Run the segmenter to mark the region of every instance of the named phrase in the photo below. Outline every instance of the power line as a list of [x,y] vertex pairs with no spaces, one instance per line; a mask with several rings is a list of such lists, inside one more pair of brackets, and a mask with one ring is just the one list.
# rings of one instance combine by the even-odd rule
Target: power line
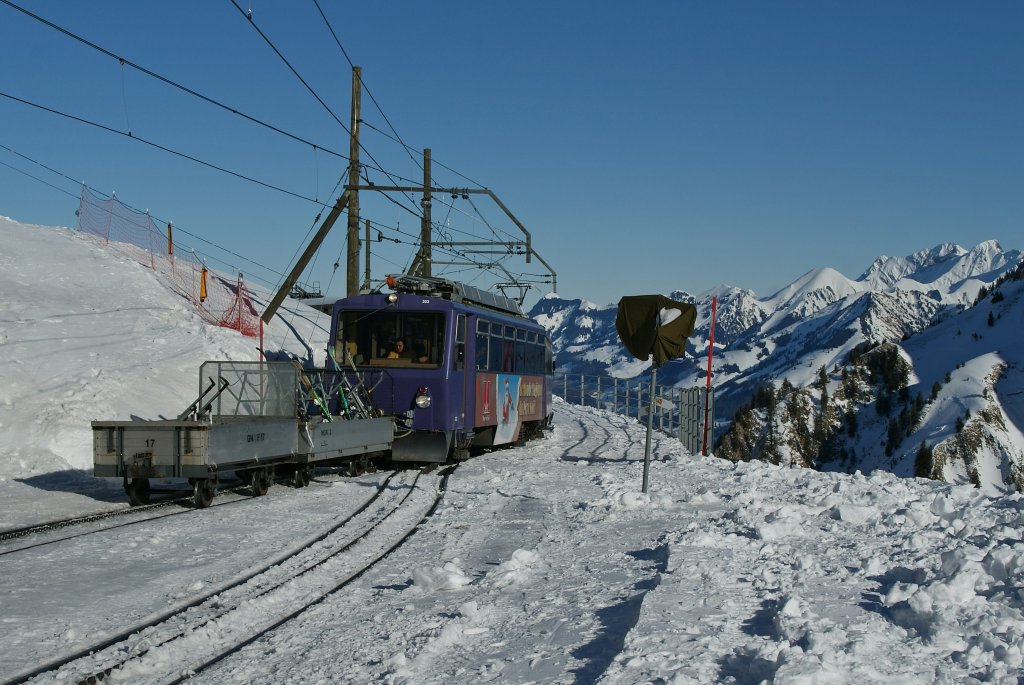
[[[405,149],[411,160],[422,170],[422,165],[411,153],[409,147],[402,142],[401,138],[383,110],[365,83],[365,81],[361,81],[363,89],[366,93],[391,130]],[[318,0],[313,0],[316,7],[328,30],[350,66],[354,69],[355,65],[340,41],[333,27],[320,6]]]
[[0,162],[0,164],[14,171],[39,182],[53,189],[70,196],[70,197],[77,198],[74,194],[68,191],[58,187],[46,181],[23,170],[17,168],[4,162]]
[[[82,188],[101,200],[113,200],[127,208],[139,214],[144,214],[148,216],[156,223],[173,225],[175,231],[186,235],[230,255],[273,274],[278,275],[277,271],[260,263],[250,259],[192,233],[169,221],[139,209],[119,199],[90,187],[82,182]],[[181,244],[194,253],[198,254],[225,265],[233,269],[237,272],[241,272],[237,265],[232,264],[210,254],[202,252],[183,243]],[[265,280],[257,276],[253,276],[255,280]],[[269,280],[264,282],[269,284]],[[175,240],[176,244],[180,241]]]
[[74,121],[98,128],[105,131],[131,139],[163,151],[246,181],[322,206],[327,206],[315,199],[222,167],[132,134],[131,132],[125,132],[73,115],[26,100],[0,91],[0,96]]
[[[73,178],[65,173],[15,150],[4,144],[0,144],[1,148],[16,156],[21,158],[71,182],[80,187],[88,190],[98,198],[112,199],[113,195],[109,195]],[[273,274],[280,276],[279,272],[271,268],[188,231],[178,226],[174,226],[177,231],[214,248]],[[42,179],[10,165],[0,162],[5,166],[62,193],[79,200],[80,196],[50,183]],[[237,267],[211,255],[196,251],[196,252],[240,271]],[[125,207],[141,214],[147,213],[125,202],[118,200]],[[161,223],[171,223],[154,215],[153,219]]]
[[[8,0],[0,0],[0,2],[12,8],[66,36],[87,46],[96,51],[119,62],[122,67],[128,66],[163,83],[274,132],[307,146],[346,161],[350,161],[347,156],[330,148],[306,139],[244,112],[140,65],[97,44]],[[370,156],[376,166],[365,165],[379,172],[394,176],[379,166],[378,162]],[[393,177],[405,181],[410,181],[397,175]],[[341,124],[347,133],[348,128]]]
[[163,83],[270,130],[287,137],[295,141],[323,151],[334,156],[347,161],[348,157],[327,147],[314,143],[255,117],[240,111],[211,97],[205,95],[114,53],[93,42],[30,11],[17,5],[9,0],[0,0],[4,4],[61,33],[117,61],[123,66],[128,66]]
[[[375,126],[370,122],[363,120],[360,122],[366,127],[403,146],[408,151],[419,151],[419,150],[406,144],[398,137],[393,136]],[[437,165],[455,174],[461,178],[478,187],[486,187],[485,185],[469,177],[437,160],[432,155],[432,165]],[[417,161],[418,166],[423,167]],[[385,115],[385,122],[387,120]]]
[[[276,276],[283,277],[283,273],[189,231],[179,225],[175,225],[175,230],[213,248]],[[65,173],[0,143],[0,148],[71,182],[86,189],[98,198],[111,200],[113,196],[91,187]],[[411,234],[379,221],[366,218],[378,231],[387,231],[396,233],[409,239],[387,238],[391,243],[417,245],[419,234]],[[80,196],[58,187],[44,180],[8,164],[0,162],[4,166],[11,169],[73,198],[80,200]],[[487,269],[488,264],[477,262],[464,253],[457,250],[435,247],[440,251],[471,262],[474,268]],[[238,267],[209,254],[189,248],[215,261],[220,262],[240,272]],[[150,214],[118,199],[122,205],[140,214]],[[159,223],[171,223],[152,214],[153,219]],[[311,230],[322,216],[318,214],[313,220]],[[335,191],[342,182],[343,177],[335,185]],[[395,264],[379,254],[378,257]]]
[[[0,147],[6,150],[12,154],[43,168],[44,169],[64,178],[78,185],[81,185],[81,181],[74,179],[67,175],[19,152],[5,145],[0,144]],[[70,194],[69,192],[55,187],[55,188],[63,192]],[[40,181],[49,185],[46,181]]]
[[[0,2],[58,32],[118,62],[122,67],[129,66],[143,74],[244,119],[302,144],[350,162],[348,157],[328,147],[315,143],[228,105],[115,53],[76,33],[36,14],[9,0],[0,0]],[[244,11],[237,3],[232,4],[248,18],[253,27],[291,71],[346,132],[350,134],[349,129],[290,63],[267,36],[255,24],[250,13]],[[399,142],[407,152],[412,149],[403,142],[369,89],[364,86],[365,90]],[[361,146],[376,166],[364,165],[384,174],[391,180],[413,181],[386,171],[381,167],[378,161]],[[351,66],[352,62],[317,2],[317,8],[340,49]],[[138,138],[131,133],[129,127],[128,136]],[[317,203],[318,199],[313,197],[312,202]],[[415,159],[410,153],[410,158],[418,164]],[[443,168],[450,168],[440,163]]]
[[[118,61],[122,70],[122,80],[125,65],[170,86],[247,120],[312,148],[315,155],[317,148],[341,159],[349,160],[346,156],[298,136],[234,108],[118,55],[79,35],[31,12],[8,0],[0,0],[4,4],[60,33]],[[235,177],[312,203],[322,208],[328,206],[315,199],[205,161],[199,158],[134,135],[130,128],[125,132],[8,94],[0,92],[2,96],[20,103],[112,133],[128,137],[168,153]],[[254,22],[251,13],[243,10],[235,0],[230,1],[245,16],[256,31],[306,88],[345,131],[351,135],[349,129],[291,64],[263,31]],[[366,88],[366,92],[394,135],[394,137],[369,124],[370,128],[399,143],[418,167],[423,168],[411,153],[412,148],[405,143],[371,92]],[[313,1],[336,43],[351,66],[352,62],[318,2]],[[361,143],[360,147],[377,166],[363,165],[365,169],[372,169],[384,174],[394,183],[396,178],[408,180],[386,171]],[[415,199],[406,193],[406,200],[412,205],[413,210],[385,194],[388,200],[418,218],[423,217],[415,208]],[[451,251],[451,253],[475,264],[480,268],[488,268],[488,264],[479,264],[463,252]],[[246,261],[250,260],[197,236],[193,237]],[[476,181],[438,161],[438,165],[477,185]],[[477,215],[497,238],[497,232],[483,217],[474,205]],[[472,219],[466,212],[442,201],[448,208]],[[476,234],[448,227],[448,230],[479,238]],[[441,223],[431,222],[437,230],[442,231]],[[277,272],[254,262],[250,262],[273,273]],[[50,185],[41,179],[25,174],[37,181]],[[66,191],[51,185],[56,190],[75,196]],[[25,173],[13,167],[8,167],[20,173]]]
[[[351,131],[292,65],[266,34],[256,25],[251,12],[245,11],[236,0],[229,0],[232,4],[249,22],[252,27],[310,93],[323,107],[334,120],[341,126],[343,130],[351,136]],[[395,177],[383,168],[373,155],[359,142],[359,148],[377,165],[377,169],[395,183]],[[409,202],[415,206],[415,200],[409,196],[405,195]]]
[[[398,143],[417,167],[423,170],[423,164],[411,153],[420,151],[406,144],[366,84],[361,78],[361,85],[393,134],[393,137],[364,120],[360,120],[362,124]],[[342,44],[329,20],[320,5],[319,0],[312,0],[332,37],[351,68],[355,69],[355,64]],[[446,165],[432,158],[432,164],[436,164],[479,187],[483,187],[483,185]],[[454,209],[452,205],[448,205],[450,209]]]
[[350,130],[292,65],[282,53],[277,48],[267,35],[258,27],[252,17],[252,13],[245,10],[234,0],[229,0],[234,6],[249,22],[253,28],[309,92],[322,106],[327,112],[346,132],[350,134]]

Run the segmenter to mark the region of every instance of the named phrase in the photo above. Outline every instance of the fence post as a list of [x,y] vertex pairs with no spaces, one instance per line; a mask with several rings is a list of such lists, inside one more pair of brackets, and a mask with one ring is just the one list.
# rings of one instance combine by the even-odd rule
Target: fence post
[[639,421],[642,417],[641,414],[643,403],[643,387],[642,383],[638,380],[638,394],[637,418]]
[[676,418],[677,422],[676,426],[678,430],[681,425],[682,419],[682,389],[677,387],[677,403]]
[[585,401],[585,377],[582,373],[580,376],[580,400],[581,398],[580,405],[582,406],[586,406]]
[[677,403],[677,434],[678,438],[682,443],[682,408],[683,392],[681,388],[677,388],[677,396],[678,394]]
[[[665,411],[663,406],[660,411],[659,424],[659,430],[664,433],[665,419]],[[662,390],[659,392],[659,396],[664,396],[664,386],[662,386]]]
[[596,380],[596,388],[595,405],[598,409],[603,408],[601,400],[601,377],[597,375]]
[[114,204],[116,194],[112,193],[108,206],[109,207],[108,212],[107,224],[105,233],[106,235],[106,243],[104,244],[109,244],[110,240],[110,232],[112,223]]

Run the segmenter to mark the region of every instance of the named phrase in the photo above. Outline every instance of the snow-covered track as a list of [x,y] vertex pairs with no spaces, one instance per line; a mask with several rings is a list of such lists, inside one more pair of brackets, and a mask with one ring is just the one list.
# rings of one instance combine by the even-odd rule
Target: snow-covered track
[[[159,682],[203,669],[255,640],[345,586],[401,544],[436,507],[443,496],[449,471],[445,471],[436,488],[422,486],[422,471],[391,473],[358,510],[258,567],[146,619],[97,644],[14,675],[4,685],[24,682],[41,675],[74,682],[102,682],[113,672],[132,681],[153,679]],[[198,662],[178,665],[179,654],[205,654]],[[173,671],[166,673],[168,660],[174,664]]]
[[[131,520],[105,525],[27,544],[9,549],[0,550],[2,556],[99,533],[107,532],[124,527],[150,522],[164,518],[192,513],[196,510],[191,505],[192,497],[184,497],[162,502],[67,519],[39,525],[0,535],[0,542],[28,537],[43,536],[48,533],[93,524],[97,524],[130,516]],[[211,506],[224,506],[252,500],[252,497],[241,496],[231,499],[224,499]],[[171,506],[180,507],[174,510],[153,515],[146,515],[150,512],[159,512]]]
[[[568,403],[562,405],[563,412],[577,421],[580,435],[575,444],[568,446],[562,458],[571,461],[575,452],[586,444],[587,461],[599,461],[605,459],[620,459],[623,449],[630,445],[643,444],[636,442],[637,435],[630,430],[631,419],[620,415],[602,412],[596,409]],[[594,420],[597,415],[600,420]]]
[[[17,529],[0,532],[0,543],[23,538],[40,536],[67,529],[75,529],[92,524],[102,524],[107,521],[116,521],[111,525],[98,525],[87,530],[77,530],[71,534],[45,539],[9,549],[0,549],[0,556],[11,554],[39,547],[138,524],[145,523],[172,516],[190,514],[196,512],[192,496],[179,497],[145,505],[129,507],[59,520]],[[221,489],[218,494],[221,498],[210,507],[224,506],[245,502],[258,500],[259,498],[245,495],[250,491],[249,485],[239,485]],[[120,518],[130,518],[130,520],[117,522]],[[163,511],[171,507],[177,507],[170,511]]]
[[[183,497],[135,507],[128,507],[76,517],[72,517],[24,527],[0,531],[0,542],[12,540],[71,527],[127,516],[136,515],[177,505],[183,505],[191,499],[190,497]],[[159,517],[150,517],[149,519],[142,518],[138,520],[151,520]],[[8,550],[0,554],[9,553]]]
[[[189,495],[144,505],[128,507],[58,520],[21,528],[0,531],[0,543],[28,537],[42,536],[48,533],[125,518],[132,519],[69,534],[34,542],[9,549],[0,549],[0,556],[11,554],[88,535],[105,532],[124,527],[153,521],[171,516],[183,515],[196,512],[193,496]],[[258,501],[258,497],[247,495],[251,490],[250,485],[237,485],[219,489],[218,498],[210,508],[251,501]],[[177,507],[172,512],[158,513],[170,507]],[[276,479],[275,483],[280,484],[291,479]],[[322,475],[316,482],[324,482]],[[154,515],[147,515],[151,512],[159,512]]]

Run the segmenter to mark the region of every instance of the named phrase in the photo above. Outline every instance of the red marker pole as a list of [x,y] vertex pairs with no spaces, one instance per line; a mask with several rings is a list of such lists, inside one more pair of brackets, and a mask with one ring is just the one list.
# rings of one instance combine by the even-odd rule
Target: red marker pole
[[717,297],[713,297],[712,304],[712,315],[709,342],[705,402],[704,429],[703,434],[702,455],[707,456],[708,431],[710,407],[710,395],[712,372],[712,364],[714,345],[717,305]]

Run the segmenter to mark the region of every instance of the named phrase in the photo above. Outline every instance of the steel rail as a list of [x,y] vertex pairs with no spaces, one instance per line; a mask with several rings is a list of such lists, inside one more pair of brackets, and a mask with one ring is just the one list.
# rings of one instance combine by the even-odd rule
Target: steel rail
[[[268,570],[297,556],[328,537],[365,511],[382,496],[397,473],[392,471],[380,484],[375,493],[355,511],[343,517],[330,527],[281,554],[224,583],[212,587],[195,597],[150,615],[136,625],[120,630],[103,640],[65,655],[59,656],[13,674],[0,685],[13,685],[25,682],[45,673],[54,672],[74,662],[123,642],[132,635],[146,629],[165,623],[214,597],[246,583]],[[119,663],[82,677],[74,682],[100,682],[116,668],[130,659],[126,658]],[[129,658],[136,658],[139,654],[134,654]]]
[[[242,641],[224,650],[200,664],[189,667],[187,674],[168,681],[166,685],[177,685],[227,658],[301,615],[310,609],[320,604],[355,581],[405,543],[419,528],[427,520],[433,515],[446,493],[447,481],[458,465],[453,465],[446,468],[434,500],[426,512],[396,541],[366,563],[360,568],[338,582],[319,596],[281,617],[268,626],[259,630]],[[354,540],[349,547],[358,542]]]

